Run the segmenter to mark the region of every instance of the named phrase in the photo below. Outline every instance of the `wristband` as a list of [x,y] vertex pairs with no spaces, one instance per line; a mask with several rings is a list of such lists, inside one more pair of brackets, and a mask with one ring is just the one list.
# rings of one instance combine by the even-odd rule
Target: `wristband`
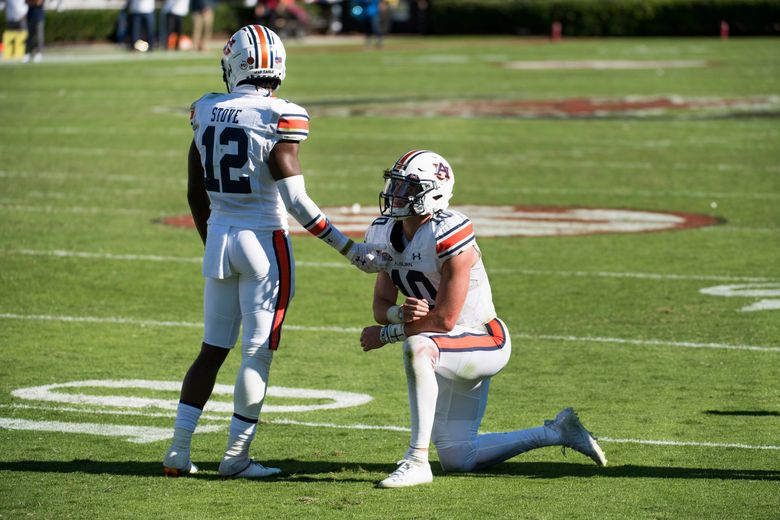
[[397,323],[383,326],[380,331],[380,340],[384,344],[393,343],[406,340],[406,336],[403,323]]
[[388,308],[386,315],[388,322],[392,324],[401,323],[404,321],[403,310],[401,306],[392,306]]
[[339,250],[339,253],[344,256],[346,256],[354,244],[354,241],[351,239],[347,239],[347,241],[345,245]]

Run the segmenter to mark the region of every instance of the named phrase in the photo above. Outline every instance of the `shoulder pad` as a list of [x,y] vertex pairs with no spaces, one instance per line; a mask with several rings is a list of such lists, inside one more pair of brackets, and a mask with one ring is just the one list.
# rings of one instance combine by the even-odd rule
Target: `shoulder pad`
[[367,243],[387,243],[388,239],[388,235],[387,228],[392,226],[393,219],[390,217],[381,216],[373,221],[366,231],[364,241]]
[[444,210],[437,213],[433,218],[437,257],[442,260],[447,259],[458,254],[464,250],[465,246],[474,242],[475,238],[472,222],[464,215],[458,212]]

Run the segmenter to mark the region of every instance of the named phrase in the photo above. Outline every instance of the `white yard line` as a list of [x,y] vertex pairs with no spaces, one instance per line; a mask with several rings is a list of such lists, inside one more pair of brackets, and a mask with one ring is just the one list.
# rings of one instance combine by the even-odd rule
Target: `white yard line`
[[684,341],[675,341],[648,339],[633,339],[590,336],[542,335],[535,335],[520,333],[512,333],[512,337],[519,337],[537,340],[545,340],[571,342],[603,343],[608,344],[664,346],[668,346],[684,348],[703,348],[733,350],[741,350],[771,352],[780,352],[780,346],[760,346],[694,342]]
[[[85,423],[81,425],[74,423],[47,421],[48,431],[83,433],[129,437],[137,437],[142,436],[146,438],[142,443],[170,438],[170,428],[140,427],[129,427],[113,425]],[[620,444],[633,444],[663,446],[744,449],[757,450],[780,450],[780,446],[770,445],[755,445],[740,443],[730,443],[699,441],[658,440],[648,439],[626,439],[606,437],[599,437],[600,442]],[[263,419],[262,423],[332,429],[388,431],[395,432],[409,432],[410,428],[401,426],[385,425],[344,424],[303,421],[283,418],[279,419]],[[72,412],[115,415],[131,415],[147,417],[175,417],[175,413],[132,412],[121,410],[114,411],[97,409],[20,405],[0,405],[1,408],[44,410],[58,412]],[[40,423],[21,419],[0,419],[0,428],[15,429],[31,429],[40,431]],[[197,433],[215,432],[224,428],[216,425],[200,425]],[[231,419],[229,415],[222,416],[204,415],[200,419],[227,422]]]
[[[538,335],[519,333],[513,333],[514,337],[535,340],[546,340],[571,342],[631,345],[663,346],[685,348],[702,348],[728,350],[737,350],[767,352],[780,352],[780,346],[759,346],[751,345],[660,340],[656,339],[641,339],[602,337],[598,336]],[[58,315],[25,315],[13,313],[0,313],[0,319],[8,319],[38,321],[97,323],[107,323],[142,326],[201,328],[203,323],[198,322],[143,320],[121,317],[66,316]],[[363,329],[356,327],[285,325],[285,330],[294,331],[317,332],[329,332],[355,334]]]
[[711,447],[720,448],[754,449],[759,450],[780,450],[780,446],[770,445],[753,445],[738,443],[721,443],[709,442],[687,441],[655,440],[631,439],[620,439],[605,437],[598,437],[599,442],[630,444],[656,445],[675,446]]
[[[717,275],[692,275],[634,272],[588,271],[566,271],[504,268],[494,268],[489,272],[500,274],[515,274],[531,276],[593,277],[602,278],[624,278],[646,280],[713,281],[754,283],[771,283],[780,281],[780,279],[768,277],[756,277]],[[57,250],[43,250],[17,249],[15,250],[0,250],[0,255],[44,256],[53,257],[68,257],[103,260],[167,262],[200,264],[201,257],[183,257],[179,256],[122,254]],[[345,262],[322,262],[296,261],[296,266],[303,267],[329,268],[346,269],[352,267]]]

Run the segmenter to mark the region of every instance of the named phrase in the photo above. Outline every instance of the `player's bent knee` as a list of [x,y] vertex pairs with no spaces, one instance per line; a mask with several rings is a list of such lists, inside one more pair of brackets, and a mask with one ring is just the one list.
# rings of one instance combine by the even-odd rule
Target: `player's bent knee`
[[464,442],[445,446],[439,445],[436,446],[440,464],[443,470],[447,472],[468,472],[473,471],[476,467],[476,451],[472,443]]
[[420,335],[415,335],[406,339],[403,345],[405,359],[408,359],[413,362],[420,361],[427,361],[435,363],[438,358],[439,353],[435,343],[428,337]]

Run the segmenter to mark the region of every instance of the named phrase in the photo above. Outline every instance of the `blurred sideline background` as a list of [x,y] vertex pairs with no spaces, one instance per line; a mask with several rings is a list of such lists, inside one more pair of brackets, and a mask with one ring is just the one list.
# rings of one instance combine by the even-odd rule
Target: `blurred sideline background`
[[[464,34],[499,34],[544,37],[554,40],[569,36],[711,36],[725,38],[736,36],[763,36],[780,34],[780,1],[774,0],[482,0],[39,0],[45,12],[44,47],[78,44],[112,43],[134,52],[163,50],[203,51],[214,41],[222,43],[226,36],[247,23],[258,23],[271,27],[286,41],[316,36],[363,36],[367,45],[382,47],[383,36],[419,34],[459,35]],[[5,0],[0,22],[3,32],[3,61],[25,60],[23,49],[27,34],[34,35],[33,26],[27,27],[24,20],[11,20],[19,10],[25,10],[37,0]]]

